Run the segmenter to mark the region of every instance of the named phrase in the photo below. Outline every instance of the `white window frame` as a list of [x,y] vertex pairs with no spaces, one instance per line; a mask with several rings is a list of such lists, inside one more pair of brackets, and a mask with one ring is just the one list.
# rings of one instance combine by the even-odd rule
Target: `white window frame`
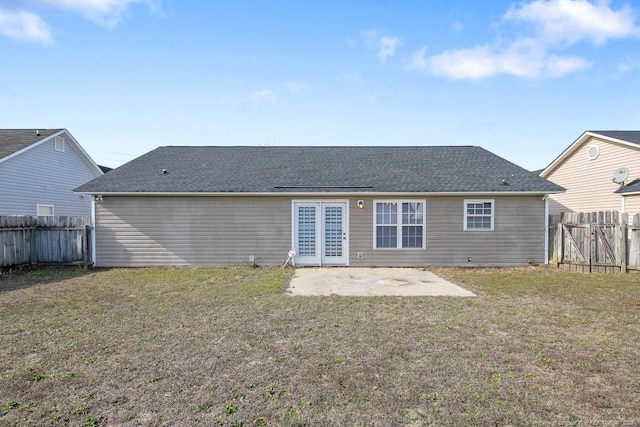
[[[291,236],[291,248],[297,251],[298,245],[297,239],[298,237],[298,230],[297,211],[296,207],[314,205],[318,207],[317,215],[320,215],[320,226],[316,230],[316,249],[317,253],[315,257],[309,257],[303,260],[297,253],[292,260],[292,265],[342,265],[349,266],[349,217],[350,203],[349,199],[293,199],[291,202],[292,227]],[[324,264],[323,260],[322,251],[324,243],[318,243],[323,242],[324,234],[324,224],[322,218],[322,204],[345,204],[345,209],[343,213],[345,239],[343,241],[343,248],[345,260],[344,264]]]
[[54,149],[57,151],[64,152],[65,150],[65,146],[66,142],[64,137],[60,136],[56,136],[54,139]]
[[[463,206],[464,215],[463,226],[464,231],[487,232],[494,231],[495,221],[495,199],[464,199]],[[468,204],[477,204],[480,203],[491,203],[491,225],[489,229],[483,228],[469,228],[467,218],[469,217],[468,212]],[[474,217],[479,216],[485,217],[488,215],[470,215]]]
[[[51,217],[55,216],[54,205],[42,204],[37,204],[36,214],[37,216],[46,217]],[[46,208],[51,210],[51,214],[49,215],[44,215],[40,213],[41,208]]]
[[[380,199],[378,200],[373,200],[373,250],[426,250],[426,199]],[[396,213],[398,220],[396,224],[397,230],[397,245],[395,248],[385,247],[377,247],[377,225],[390,226],[394,224],[377,224],[377,203],[396,203],[400,208]],[[422,226],[422,247],[410,247],[406,248],[402,247],[402,228],[405,226]],[[402,203],[422,203],[422,224],[402,224]]]

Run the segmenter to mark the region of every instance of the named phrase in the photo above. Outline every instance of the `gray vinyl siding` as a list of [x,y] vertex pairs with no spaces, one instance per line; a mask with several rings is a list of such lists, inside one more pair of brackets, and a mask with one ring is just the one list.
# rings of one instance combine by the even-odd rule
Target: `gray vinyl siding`
[[96,265],[104,267],[113,266],[190,265],[223,265],[248,263],[249,256],[253,255],[260,266],[284,263],[291,244],[291,198],[267,197],[256,198],[234,197],[122,197],[104,196],[102,202],[96,201]]
[[[311,198],[267,197],[125,197],[104,196],[103,202],[96,202],[96,266],[203,265],[223,265],[247,263],[249,255],[254,255],[259,265],[275,265],[283,263],[292,241],[292,200]],[[427,249],[373,249],[373,200],[377,198],[349,198],[349,266],[499,265],[526,265],[529,259],[539,263],[544,263],[544,202],[541,196],[490,197],[495,201],[495,231],[463,231],[464,197],[426,197]],[[365,202],[363,210],[356,207],[359,199]],[[320,197],[319,200],[344,199],[341,197]],[[357,258],[358,252],[362,252],[363,258]]]
[[[544,236],[545,232],[544,203],[541,196],[512,196],[508,197],[426,197],[426,250],[414,249],[373,249],[373,198],[364,199],[365,203],[364,209],[359,209],[352,202],[350,213],[350,266],[410,266],[449,265],[465,266],[486,265],[526,265],[530,259],[537,263],[544,263]],[[463,231],[464,199],[491,199],[495,201],[494,231]],[[358,252],[362,252],[362,258],[357,257]],[[404,196],[399,198],[408,199]]]
[[54,150],[54,138],[42,143],[0,163],[0,215],[37,215],[36,208],[37,204],[53,205],[55,216],[89,216],[91,212],[91,202],[89,196],[83,197],[72,192],[74,188],[96,177],[98,173],[91,168],[75,150],[68,137],[64,134],[66,142],[64,152]]

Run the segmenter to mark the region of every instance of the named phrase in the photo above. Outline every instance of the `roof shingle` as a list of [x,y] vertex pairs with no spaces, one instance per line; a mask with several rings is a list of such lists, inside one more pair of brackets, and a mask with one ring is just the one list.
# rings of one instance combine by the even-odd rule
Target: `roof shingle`
[[621,187],[614,192],[620,194],[635,193],[640,192],[640,179],[636,179]]
[[384,147],[380,146],[323,147],[170,146],[158,148],[118,168],[79,187],[73,191],[91,193],[261,193],[316,192],[529,192],[543,193],[564,191],[560,187],[480,147],[469,146]]
[[599,130],[589,131],[589,132],[602,135],[608,137],[621,140],[635,144],[640,145],[640,131],[633,131],[611,130],[605,130],[597,131]]
[[64,129],[0,129],[0,159],[8,156],[50,136],[63,130]]

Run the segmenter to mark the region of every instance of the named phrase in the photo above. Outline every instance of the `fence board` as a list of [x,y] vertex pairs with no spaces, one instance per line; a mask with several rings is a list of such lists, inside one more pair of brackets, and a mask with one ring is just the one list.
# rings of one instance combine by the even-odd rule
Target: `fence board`
[[640,214],[634,216],[633,220],[632,225],[628,226],[629,241],[628,260],[628,269],[640,269]]
[[61,263],[86,262],[90,257],[89,250],[90,246],[85,243],[88,239],[90,216],[72,217],[0,216],[0,267],[11,267],[31,263]]
[[611,273],[620,272],[624,273],[628,270],[640,270],[640,214],[633,216],[631,225],[628,225],[628,214],[621,214],[615,210],[608,212],[569,212],[549,216],[550,233],[550,259],[560,267],[574,271]]

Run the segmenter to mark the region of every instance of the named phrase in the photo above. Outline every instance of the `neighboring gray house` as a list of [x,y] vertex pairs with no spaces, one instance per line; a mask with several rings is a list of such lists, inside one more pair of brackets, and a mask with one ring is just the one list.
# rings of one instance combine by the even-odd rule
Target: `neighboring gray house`
[[546,195],[563,191],[560,187],[479,147],[467,146],[434,146],[430,147],[160,147],[74,190],[95,197],[95,266],[218,265],[254,262],[261,264],[282,264],[291,248],[296,252],[295,265],[396,266],[459,265],[521,265],[546,262]]
[[75,187],[104,174],[66,129],[45,129],[41,130],[31,129],[1,129],[0,134],[0,206],[0,215],[74,216],[91,215],[91,198],[72,192]]

